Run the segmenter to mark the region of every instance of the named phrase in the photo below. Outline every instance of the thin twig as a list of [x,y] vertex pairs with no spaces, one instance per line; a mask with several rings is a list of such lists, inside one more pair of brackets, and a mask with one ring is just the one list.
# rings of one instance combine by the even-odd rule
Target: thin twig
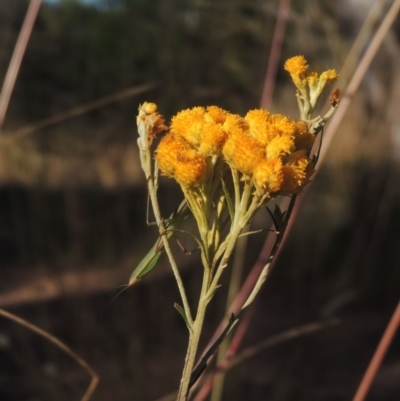
[[31,0],[14,50],[4,81],[0,97],[0,130],[2,128],[10,100],[17,77],[26,48],[41,4],[41,0]]
[[84,104],[71,109],[46,118],[30,124],[15,131],[3,139],[5,141],[15,140],[31,134],[39,130],[62,122],[70,119],[75,118],[94,110],[130,97],[138,95],[149,91],[157,87],[159,84],[155,82],[149,82],[144,84],[134,86],[101,98]]
[[261,108],[269,109],[271,104],[274,88],[277,69],[280,58],[286,24],[290,7],[290,0],[281,0],[278,12],[272,43],[263,90],[260,104]]
[[400,326],[400,302],[399,302],[386,329],[376,350],[367,369],[355,395],[352,401],[363,401],[368,393],[369,390],[385,355],[392,341],[395,334]]
[[90,383],[85,393],[81,399],[81,401],[89,401],[95,390],[99,382],[99,377],[84,359],[83,359],[73,351],[66,345],[58,339],[49,333],[27,321],[5,310],[0,308],[0,315],[22,326],[44,338],[56,346],[67,354],[79,364],[92,378]]
[[[221,357],[219,353],[216,364],[217,368],[206,377],[210,377],[203,385],[193,401],[203,401],[210,391],[212,390],[214,395],[214,389],[218,384],[219,377],[225,378],[226,369],[219,369],[223,366],[227,366],[228,361],[234,356],[235,356],[246,333],[251,322],[251,320],[254,314],[256,303],[253,303],[246,311],[231,339],[229,343],[227,341],[222,343],[219,349],[221,352]],[[220,397],[222,397],[222,387],[220,390]]]
[[[242,274],[245,258],[248,240],[249,236],[248,235],[237,241],[236,247],[234,253],[232,267],[230,274],[230,280],[226,305],[226,313],[229,313],[229,307],[240,289]],[[214,377],[214,385],[212,390],[211,401],[218,401],[221,399],[225,376],[223,373]],[[225,358],[228,348],[230,345],[230,335],[228,335],[226,341],[223,342],[218,349],[217,360],[217,364],[221,363]],[[243,231],[248,234],[249,233],[249,229]]]
[[[366,49],[372,33],[377,23],[381,17],[382,12],[386,6],[387,0],[375,0],[369,12],[362,25],[360,30],[347,55],[341,68],[339,79],[337,82],[337,87],[346,87],[360,59],[364,49]],[[324,109],[329,108],[329,98],[328,98],[323,108]]]
[[[360,63],[343,95],[336,111],[331,121],[324,134],[324,142],[321,150],[320,159],[323,159],[336,132],[347,111],[355,93],[357,90],[382,43],[387,33],[393,24],[400,10],[400,0],[394,0],[392,5],[373,38]],[[316,172],[317,175],[318,170]]]
[[203,401],[210,391],[213,384],[214,376],[218,373],[225,372],[229,370],[248,359],[256,355],[266,349],[302,336],[316,332],[341,322],[338,319],[334,318],[324,322],[314,322],[290,329],[286,331],[270,337],[243,350],[235,356],[228,354],[225,360],[211,371],[209,373],[204,379],[203,386],[196,396],[193,401]]
[[312,333],[323,329],[330,326],[338,324],[340,321],[336,317],[325,322],[314,322],[290,329],[284,332],[266,339],[254,345],[249,347],[238,354],[233,358],[231,360],[228,364],[229,369],[241,363],[245,360],[257,354],[261,351],[284,342],[298,337],[303,335]]

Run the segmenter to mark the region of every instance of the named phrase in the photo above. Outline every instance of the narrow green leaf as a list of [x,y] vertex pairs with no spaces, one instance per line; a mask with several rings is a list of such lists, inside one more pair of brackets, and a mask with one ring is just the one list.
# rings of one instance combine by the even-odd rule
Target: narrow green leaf
[[187,319],[186,314],[182,306],[175,302],[174,305],[174,307],[182,317],[185,322],[186,325],[190,332],[191,330],[191,328]]

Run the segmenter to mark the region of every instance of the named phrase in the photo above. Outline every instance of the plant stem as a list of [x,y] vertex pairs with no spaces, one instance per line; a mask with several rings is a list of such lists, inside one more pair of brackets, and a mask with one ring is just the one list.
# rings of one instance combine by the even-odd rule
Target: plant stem
[[138,123],[139,138],[138,143],[140,151],[140,157],[141,165],[146,177],[149,194],[154,214],[159,230],[160,236],[170,263],[180,294],[188,325],[190,329],[193,324],[193,320],[189,304],[183,282],[177,265],[172,253],[169,243],[164,222],[161,214],[157,196],[157,189],[158,179],[157,174],[154,174],[155,168],[153,170],[152,163],[151,144],[148,143],[149,131],[148,133],[149,127],[142,123]]
[[203,326],[204,320],[209,299],[206,295],[209,285],[210,269],[205,268],[204,271],[203,280],[197,313],[190,332],[186,356],[179,389],[177,401],[186,401],[188,396],[191,385],[191,377],[195,362],[200,338]]

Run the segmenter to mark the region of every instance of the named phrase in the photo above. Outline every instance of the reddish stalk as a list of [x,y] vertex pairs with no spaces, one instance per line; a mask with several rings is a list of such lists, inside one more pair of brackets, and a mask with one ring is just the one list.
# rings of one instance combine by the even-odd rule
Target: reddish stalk
[[261,108],[269,109],[271,104],[275,83],[277,69],[281,53],[282,46],[286,24],[290,7],[290,0],[281,0],[278,12],[272,43],[270,55],[268,63],[266,75],[260,104]]
[[386,353],[400,325],[400,302],[399,302],[386,329],[376,350],[367,369],[355,395],[352,401],[363,401],[368,393],[369,390]]
[[41,0],[31,0],[15,47],[7,72],[4,81],[0,97],[0,129],[2,128],[5,117],[16,80],[20,67],[33,27],[35,21],[41,4]]

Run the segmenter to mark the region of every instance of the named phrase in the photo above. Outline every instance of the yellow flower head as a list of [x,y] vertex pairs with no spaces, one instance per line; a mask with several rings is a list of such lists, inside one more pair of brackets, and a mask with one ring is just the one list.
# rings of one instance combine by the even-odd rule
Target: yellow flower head
[[328,70],[320,74],[314,72],[308,73],[306,72],[308,68],[307,62],[304,56],[296,56],[289,59],[285,62],[284,67],[290,74],[293,81],[301,94],[302,100],[304,102],[303,109],[303,118],[309,119],[320,95],[327,85],[337,80],[339,76],[335,70]]
[[292,75],[300,76],[301,75],[305,73],[309,66],[308,65],[306,60],[304,56],[300,55],[299,56],[295,56],[286,60],[285,64],[284,65],[284,69],[290,73]]
[[296,122],[283,115],[277,114],[271,114],[270,117],[270,122],[272,129],[274,133],[271,139],[278,135],[285,136],[291,136],[295,135],[296,129]]
[[306,72],[308,68],[307,60],[303,56],[299,55],[291,58],[286,61],[284,65],[284,69],[289,72],[293,81],[298,89],[302,92],[306,89],[306,85],[304,79],[306,76]]
[[283,176],[283,180],[281,188],[281,194],[289,195],[301,192],[302,189],[306,183],[308,183],[314,171],[310,165],[310,161],[305,152],[303,151],[299,151],[290,155],[287,163],[283,166],[282,170]]
[[278,158],[273,159],[264,159],[255,167],[253,177],[253,181],[256,187],[260,190],[264,192],[272,193],[276,193],[280,191],[283,180],[283,175],[282,168],[283,170],[282,161]]
[[201,155],[182,137],[171,132],[162,138],[157,148],[155,155],[160,171],[164,174],[175,179],[182,185],[190,187],[200,183],[206,175],[206,165],[205,158]]
[[245,117],[246,122],[248,122],[250,135],[255,138],[265,146],[266,146],[277,136],[294,136],[296,131],[296,125],[294,121],[280,114],[271,114],[265,110],[261,109],[256,109],[248,112]]
[[209,122],[204,124],[202,131],[201,137],[201,141],[198,148],[199,152],[205,156],[209,156],[220,155],[222,147],[227,139],[227,132],[223,129],[222,125],[214,122]]
[[319,75],[315,72],[311,74],[307,77],[307,81],[309,89],[310,95],[309,94],[311,106],[314,107],[318,99],[322,92],[326,87],[328,85],[333,82],[337,80],[339,76],[335,70],[330,69],[324,72]]
[[254,138],[249,136],[247,133],[237,130],[230,135],[225,144],[222,151],[224,157],[227,162],[244,174],[248,176],[251,176],[255,167],[265,156],[265,147],[258,141]]
[[196,107],[182,111],[172,118],[170,130],[175,135],[180,135],[203,155],[208,156],[219,155],[228,134],[222,125],[230,114],[217,106],[208,106],[207,111],[202,107]]
[[266,146],[268,142],[271,138],[271,129],[270,114],[267,110],[261,109],[255,109],[248,112],[244,118],[247,123],[248,123],[249,127],[249,132],[251,136],[255,138],[265,146]]
[[245,134],[248,129],[248,125],[241,116],[234,114],[228,114],[225,121],[222,126],[223,129],[227,136],[226,142],[224,144],[222,151],[225,160],[232,165],[234,156],[236,143],[236,138],[241,136]]
[[159,168],[163,174],[170,177],[174,177],[175,172],[177,155],[181,153],[186,151],[189,147],[187,142],[180,136],[175,136],[170,132],[162,138],[159,144],[155,153],[155,159],[157,160]]
[[224,130],[228,135],[228,136],[232,135],[236,133],[242,133],[246,132],[249,128],[248,124],[247,123],[240,115],[228,113],[224,122],[222,126]]
[[207,109],[206,118],[210,117],[214,122],[222,124],[224,123],[229,113],[226,111],[216,106],[208,106]]
[[266,148],[266,155],[268,159],[277,158],[290,153],[294,151],[295,145],[293,136],[289,136],[283,135],[285,136],[277,136],[271,140],[268,144]]
[[325,86],[331,83],[336,81],[339,77],[339,75],[335,70],[331,69],[321,73],[320,79],[320,83]]
[[201,155],[194,149],[189,149],[185,152],[179,153],[177,156],[177,160],[175,172],[175,178],[182,186],[191,187],[200,184],[204,179],[206,175],[206,162],[205,157]]
[[176,134],[181,136],[194,147],[198,147],[201,141],[201,135],[203,127],[205,122],[204,117],[206,110],[202,107],[195,107],[193,108],[184,110],[180,112],[172,118],[170,129],[173,134]]

